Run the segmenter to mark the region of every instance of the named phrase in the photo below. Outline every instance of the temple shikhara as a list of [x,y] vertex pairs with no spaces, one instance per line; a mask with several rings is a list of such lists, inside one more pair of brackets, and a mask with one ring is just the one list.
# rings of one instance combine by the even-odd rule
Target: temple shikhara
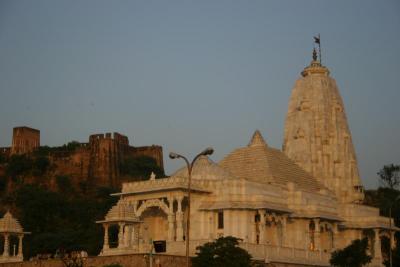
[[[257,259],[280,266],[329,266],[331,251],[348,246],[355,239],[369,237],[369,252],[373,259],[369,266],[382,266],[381,237],[393,235],[388,218],[379,216],[379,210],[362,204],[364,193],[359,175],[356,156],[343,103],[338,88],[327,67],[323,66],[314,51],[313,61],[301,73],[293,88],[289,103],[285,126],[282,150],[271,147],[259,131],[255,131],[248,144],[237,144],[238,148],[229,153],[219,162],[214,162],[206,156],[202,156],[195,162],[192,173],[191,202],[190,253],[194,256],[196,247],[222,236],[234,236],[242,239],[241,246]],[[187,198],[188,170],[184,167],[166,178],[152,176],[146,181],[123,183],[121,192],[113,195],[121,199],[105,216],[104,220],[96,222],[104,226],[104,244],[100,256],[149,252],[151,241],[165,241],[166,254],[184,255],[187,211]],[[117,243],[109,241],[111,227],[119,230]]]

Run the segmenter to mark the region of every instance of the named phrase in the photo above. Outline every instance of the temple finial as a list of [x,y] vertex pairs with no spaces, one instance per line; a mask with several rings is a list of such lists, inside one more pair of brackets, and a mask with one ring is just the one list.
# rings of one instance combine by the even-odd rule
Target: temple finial
[[[319,36],[315,36],[313,37],[314,39],[314,43],[318,45],[319,51],[319,63],[322,64],[321,48],[321,41],[320,34],[317,35]],[[315,59],[314,58],[314,51],[313,54],[313,58],[315,62],[317,60]],[[315,47],[314,50],[315,52]]]
[[313,61],[317,61],[317,52],[315,48],[313,48],[313,54],[312,55]]
[[260,146],[265,146],[267,145],[259,130],[256,130],[253,135],[251,139],[249,144],[248,145],[249,147]]

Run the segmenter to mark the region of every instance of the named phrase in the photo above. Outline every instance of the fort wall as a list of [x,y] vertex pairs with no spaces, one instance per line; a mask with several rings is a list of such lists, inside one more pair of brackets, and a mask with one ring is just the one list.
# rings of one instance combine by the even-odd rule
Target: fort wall
[[22,127],[17,127],[13,128],[13,133],[11,150],[11,154],[19,154],[30,153],[32,152],[40,146],[40,131],[35,129],[24,126]]
[[[110,186],[117,187],[121,185],[120,172],[120,166],[124,159],[128,157],[148,156],[154,158],[158,166],[163,170],[163,158],[162,147],[157,145],[137,147],[130,146],[128,137],[117,132],[114,133],[96,134],[89,135],[89,143],[80,143],[74,150],[56,151],[52,150],[49,154],[49,158],[52,166],[51,171],[54,178],[61,174],[70,177],[73,185],[77,186],[80,182],[85,181],[101,186]],[[13,135],[12,146],[0,148],[0,154],[7,157],[13,154],[21,154],[30,153],[39,148],[40,142],[40,131],[27,127],[17,127],[13,129]],[[55,188],[55,182],[53,178],[50,187]]]
[[161,146],[155,145],[151,145],[153,146],[132,147],[132,149],[130,151],[130,156],[134,157],[141,156],[146,156],[151,157],[155,159],[158,166],[162,169],[164,168],[163,165],[163,151]]

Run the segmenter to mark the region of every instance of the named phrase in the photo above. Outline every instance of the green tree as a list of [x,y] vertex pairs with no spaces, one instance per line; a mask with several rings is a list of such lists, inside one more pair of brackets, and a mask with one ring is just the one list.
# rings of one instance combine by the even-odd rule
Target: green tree
[[32,159],[26,155],[25,154],[23,155],[14,155],[10,157],[10,159],[6,168],[6,174],[14,179],[15,179],[19,176],[25,175],[26,174],[30,172],[32,168]]
[[361,239],[363,240],[358,239],[353,241],[350,245],[340,250],[335,250],[337,251],[332,252],[330,262],[331,265],[337,267],[361,267],[367,264],[372,260],[371,256],[367,255],[368,243],[368,238]]
[[390,165],[384,165],[384,167],[377,173],[379,177],[381,183],[384,187],[388,187],[391,189],[396,189],[400,184],[400,165],[388,164]]
[[197,247],[198,252],[196,253],[197,255],[192,261],[193,267],[251,267],[251,257],[249,253],[245,250],[239,247],[238,244],[239,239],[231,236],[227,237],[222,237],[218,239],[213,242],[209,242],[201,246]]
[[166,176],[165,175],[162,170],[157,164],[156,160],[154,158],[146,156],[139,156],[135,157],[128,157],[121,163],[120,168],[122,174],[141,179],[148,179],[153,171],[158,178]]
[[33,162],[33,174],[36,176],[41,176],[46,173],[50,165],[50,161],[49,161],[48,157],[44,156],[39,156],[35,158]]
[[2,163],[6,162],[6,158],[1,152],[0,155],[0,164],[4,164]]
[[99,195],[96,187],[90,192],[81,195],[62,192],[53,192],[41,187],[29,185],[22,185],[19,190],[15,192],[15,203],[18,210],[18,215],[25,230],[33,233],[26,236],[24,250],[24,254],[28,257],[43,253],[54,253],[60,249],[67,251],[83,250],[87,251],[90,255],[97,255],[101,249],[102,243],[102,227],[94,222],[103,218],[106,213],[116,200],[108,197],[97,197],[104,192],[113,190],[102,188]]
[[69,176],[65,175],[60,175],[56,176],[56,181],[58,189],[61,192],[72,192],[73,190],[72,184]]

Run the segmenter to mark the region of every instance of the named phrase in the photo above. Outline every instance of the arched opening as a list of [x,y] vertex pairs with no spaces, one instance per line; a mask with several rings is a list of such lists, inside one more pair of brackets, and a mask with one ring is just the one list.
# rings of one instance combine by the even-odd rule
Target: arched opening
[[375,236],[374,231],[371,229],[365,229],[367,230],[363,230],[362,234],[362,238],[367,238],[368,240],[368,248],[371,256],[374,256],[375,254],[374,248]]
[[260,229],[259,225],[260,221],[261,217],[260,219],[260,215],[258,212],[255,214],[254,221],[255,225],[256,241],[255,239],[256,244],[259,244],[260,242]]
[[381,248],[382,256],[384,260],[389,260],[390,248],[390,237],[386,235],[382,236],[381,237]]
[[282,225],[280,221],[278,221],[274,216],[273,218],[267,221],[266,220],[265,235],[265,239],[267,243],[268,244],[274,246],[281,246],[282,244]]
[[142,238],[144,242],[148,242],[151,240],[167,240],[168,236],[168,223],[167,214],[163,210],[158,207],[149,207],[142,213],[140,217],[143,222],[141,225],[141,229],[140,231],[142,234]]
[[0,256],[3,254],[4,250],[4,244],[5,240],[3,235],[1,233],[0,235]]
[[333,248],[334,241],[333,239],[334,237],[332,227],[330,224],[326,223],[325,224],[321,224],[320,231],[321,247],[322,251],[327,252],[331,252]]
[[10,256],[16,256],[18,253],[18,246],[19,240],[18,236],[14,235],[10,235],[9,246],[10,244],[9,251]]
[[111,225],[110,225],[108,229],[109,247],[112,248],[117,248],[118,246],[118,240],[119,226],[115,224]]
[[309,224],[309,248],[310,250],[314,250],[316,249],[315,244],[315,224],[312,220]]

